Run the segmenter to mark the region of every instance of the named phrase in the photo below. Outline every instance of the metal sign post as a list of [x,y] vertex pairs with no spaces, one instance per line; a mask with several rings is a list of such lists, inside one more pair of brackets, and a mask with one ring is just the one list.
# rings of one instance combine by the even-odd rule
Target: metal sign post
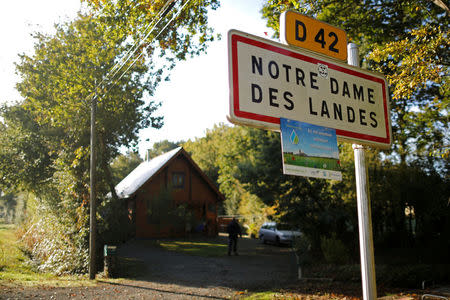
[[[355,166],[355,171],[357,195],[357,204],[359,231],[360,253],[362,283],[363,299],[368,300],[377,299],[374,255],[370,202],[369,195],[369,186],[367,170],[367,166],[365,160],[365,155],[364,146],[353,143]],[[356,44],[350,43],[348,45],[348,64],[354,66],[359,67],[359,52]]]
[[[363,296],[365,300],[376,300],[376,286],[373,242],[368,179],[364,148],[361,144],[382,148],[390,148],[392,135],[390,122],[388,84],[383,75],[359,68],[359,57],[357,45],[351,43],[347,45],[347,64],[323,56],[304,49],[298,49],[290,45],[285,45],[232,29],[228,34],[229,46],[230,109],[229,119],[232,123],[279,131],[281,118],[327,127],[335,129],[339,140],[352,142],[354,151],[358,214],[361,267]],[[333,34],[324,35],[328,27],[321,23],[317,27],[303,19],[295,19],[288,24],[293,24],[294,39],[302,42],[308,31],[317,37],[314,41],[324,46],[329,45],[324,36],[334,37]],[[341,51],[332,42],[328,49]],[[337,40],[347,40],[336,35]],[[328,32],[335,33],[333,28]]]

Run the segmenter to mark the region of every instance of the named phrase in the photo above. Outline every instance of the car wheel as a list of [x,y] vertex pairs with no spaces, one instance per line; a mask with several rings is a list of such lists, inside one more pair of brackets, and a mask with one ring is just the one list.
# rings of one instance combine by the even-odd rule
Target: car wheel
[[264,235],[260,235],[259,239],[260,239],[263,244],[266,244],[266,239],[265,241]]

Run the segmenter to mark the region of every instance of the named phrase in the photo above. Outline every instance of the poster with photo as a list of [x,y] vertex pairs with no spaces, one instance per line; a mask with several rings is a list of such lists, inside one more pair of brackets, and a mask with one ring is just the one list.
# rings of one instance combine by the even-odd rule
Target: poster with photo
[[280,118],[281,140],[282,138],[283,170],[284,174],[291,175],[338,180],[342,180],[342,174],[340,170],[339,152],[337,143],[336,130],[329,128],[310,124],[288,119]]

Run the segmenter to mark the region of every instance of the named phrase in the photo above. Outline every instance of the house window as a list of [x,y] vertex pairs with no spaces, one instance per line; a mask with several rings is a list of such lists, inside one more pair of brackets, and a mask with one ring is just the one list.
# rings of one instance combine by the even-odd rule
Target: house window
[[172,175],[172,186],[173,188],[182,189],[184,188],[185,180],[185,174],[182,172],[174,172]]

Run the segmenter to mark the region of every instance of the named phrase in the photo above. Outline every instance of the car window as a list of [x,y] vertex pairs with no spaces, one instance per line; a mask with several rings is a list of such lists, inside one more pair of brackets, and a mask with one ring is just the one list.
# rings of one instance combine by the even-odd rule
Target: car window
[[294,230],[287,224],[277,224],[277,229],[280,230]]

